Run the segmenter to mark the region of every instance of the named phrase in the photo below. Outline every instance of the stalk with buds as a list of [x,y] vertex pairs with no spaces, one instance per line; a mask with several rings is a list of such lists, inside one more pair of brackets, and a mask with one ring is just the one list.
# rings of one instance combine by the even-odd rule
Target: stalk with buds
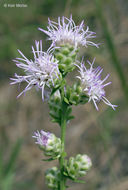
[[[73,117],[71,114],[73,105],[85,104],[92,101],[97,111],[98,109],[98,103],[102,100],[106,104],[111,107],[115,110],[116,105],[111,104],[105,96],[105,87],[112,82],[104,82],[108,79],[109,75],[108,75],[103,79],[101,78],[101,74],[103,70],[101,67],[94,67],[95,58],[92,63],[87,60],[87,66],[83,59],[80,63],[77,59],[77,56],[79,53],[81,47],[86,48],[91,45],[92,46],[99,47],[99,45],[90,40],[96,37],[94,32],[90,31],[88,27],[85,29],[83,20],[80,25],[76,25],[72,18],[59,17],[57,22],[51,21],[49,18],[47,30],[45,30],[40,28],[38,29],[48,35],[48,39],[52,42],[50,47],[47,52],[43,52],[42,47],[42,41],[35,42],[35,48],[32,46],[33,59],[26,58],[24,54],[19,50],[21,57],[14,60],[17,66],[18,67],[24,70],[24,75],[15,74],[15,78],[11,78],[12,81],[11,84],[15,84],[23,82],[27,82],[27,85],[23,91],[18,95],[18,97],[29,90],[34,87],[41,90],[42,96],[42,100],[48,101],[49,107],[49,113],[53,122],[57,123],[60,127],[61,131],[61,137],[59,138],[52,133],[43,131],[43,130],[35,132],[33,136],[36,140],[35,144],[36,143],[44,154],[46,158],[44,161],[51,161],[57,159],[59,164],[58,167],[53,167],[45,172],[46,183],[50,189],[57,190],[65,190],[67,186],[66,185],[67,178],[75,182],[80,182],[85,183],[78,178],[85,176],[90,169],[92,165],[91,159],[85,154],[79,154],[74,157],[67,159],[67,155],[65,151],[65,144],[66,128],[68,123]],[[78,74],[75,78],[73,85],[69,86],[66,80],[67,75],[75,69],[78,69]]]

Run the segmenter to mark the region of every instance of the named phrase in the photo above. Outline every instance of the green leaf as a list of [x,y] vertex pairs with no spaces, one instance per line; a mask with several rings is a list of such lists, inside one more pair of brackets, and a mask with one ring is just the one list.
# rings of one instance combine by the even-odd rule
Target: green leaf
[[86,182],[82,180],[73,180],[74,182],[79,183],[85,184]]
[[1,184],[2,190],[11,190],[12,188],[12,186],[14,182],[14,174],[12,173],[8,173],[8,175],[5,175],[7,176],[3,179]]
[[68,119],[68,121],[74,119],[76,117],[72,116],[69,116]]
[[67,98],[65,97],[64,96],[64,100],[68,105],[69,103],[69,102]]
[[65,171],[63,173],[64,176],[71,179]]
[[61,124],[61,120],[57,119],[52,119],[51,121],[54,123],[58,123],[60,125]]

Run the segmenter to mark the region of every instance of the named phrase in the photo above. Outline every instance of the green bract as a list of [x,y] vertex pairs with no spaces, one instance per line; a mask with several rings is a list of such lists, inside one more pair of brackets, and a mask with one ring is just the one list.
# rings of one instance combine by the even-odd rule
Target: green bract
[[75,68],[75,64],[74,66],[76,59],[76,57],[78,50],[75,50],[73,46],[66,44],[68,45],[64,45],[54,51],[56,52],[54,53],[56,58],[59,61],[58,66],[59,64],[59,69],[63,76],[64,76],[69,72],[73,71]]
[[47,142],[47,146],[40,146],[42,145],[39,146],[41,150],[43,150],[45,156],[48,156],[54,159],[56,159],[60,157],[61,155],[61,142],[60,138],[58,138],[53,134],[52,133],[50,138],[49,138]]

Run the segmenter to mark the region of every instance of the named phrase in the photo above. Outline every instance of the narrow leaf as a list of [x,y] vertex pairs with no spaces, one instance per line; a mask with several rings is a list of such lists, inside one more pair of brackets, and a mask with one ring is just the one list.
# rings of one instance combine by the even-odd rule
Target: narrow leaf
[[6,175],[12,170],[14,169],[15,164],[17,157],[18,157],[22,142],[21,138],[20,140],[17,141],[11,153],[10,158],[7,164],[6,165],[4,172]]

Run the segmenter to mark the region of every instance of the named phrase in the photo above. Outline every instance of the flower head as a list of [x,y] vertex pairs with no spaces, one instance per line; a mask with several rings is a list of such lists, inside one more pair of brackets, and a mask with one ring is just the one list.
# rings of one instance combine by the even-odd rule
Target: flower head
[[81,62],[81,66],[77,65],[77,66],[79,69],[80,76],[78,76],[76,77],[80,79],[83,91],[87,94],[89,98],[89,103],[92,100],[97,110],[98,110],[98,108],[97,103],[101,100],[106,104],[110,106],[115,110],[116,105],[112,105],[106,98],[105,96],[105,92],[104,87],[112,83],[110,82],[104,84],[104,82],[108,79],[109,75],[109,73],[102,81],[101,78],[101,74],[103,70],[101,67],[93,68],[93,65],[95,60],[95,58],[91,64],[88,60],[90,67],[88,70],[85,66],[83,62]]
[[54,86],[54,80],[58,78],[59,78],[60,74],[58,67],[58,62],[54,57],[51,52],[53,51],[53,48],[48,49],[48,51],[47,52],[43,52],[42,49],[42,41],[38,42],[38,41],[35,42],[36,48],[35,50],[33,46],[32,47],[32,51],[34,58],[34,60],[30,60],[25,57],[23,53],[19,50],[18,50],[22,58],[17,58],[13,61],[16,62],[17,67],[18,67],[24,70],[25,74],[26,75],[17,75],[15,72],[15,78],[11,78],[12,82],[10,83],[13,84],[24,82],[27,82],[27,86],[26,87],[18,96],[18,97],[22,95],[24,93],[29,90],[34,86],[38,88],[36,89],[41,89],[42,91],[42,99],[44,99],[44,88],[45,86],[49,87]]
[[46,132],[42,130],[41,130],[40,134],[39,131],[35,132],[33,138],[36,138],[36,142],[35,143],[41,146],[42,146],[46,147],[49,143],[50,139],[51,141],[52,136],[50,132]]
[[36,140],[36,142],[35,143],[39,145],[40,149],[44,151],[44,153],[46,156],[50,156],[54,159],[59,158],[61,154],[61,142],[60,138],[58,138],[53,134],[49,132],[46,132],[42,130],[39,132],[40,131],[35,132],[33,138],[37,139]]
[[81,45],[86,47],[89,45],[95,46],[98,47],[98,45],[90,41],[91,38],[95,38],[96,37],[94,32],[89,31],[89,27],[86,28],[86,30],[84,30],[84,21],[82,21],[80,25],[77,26],[73,20],[72,19],[72,15],[69,19],[63,16],[62,18],[58,17],[58,22],[51,21],[50,19],[48,20],[49,26],[46,28],[49,30],[45,30],[41,28],[39,28],[39,30],[47,34],[49,37],[48,39],[52,41],[52,45],[55,46],[59,46],[67,44],[75,46],[75,48],[76,48]]

